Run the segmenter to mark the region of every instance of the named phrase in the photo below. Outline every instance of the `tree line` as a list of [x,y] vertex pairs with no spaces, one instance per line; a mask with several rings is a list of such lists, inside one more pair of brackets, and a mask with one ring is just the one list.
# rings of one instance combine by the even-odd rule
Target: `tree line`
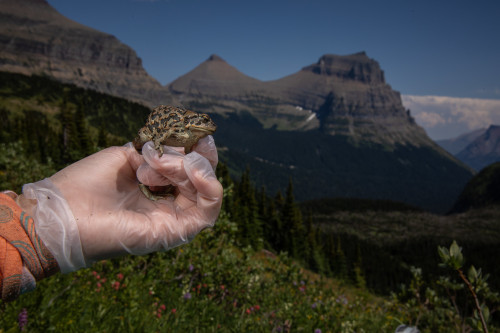
[[290,179],[284,195],[280,189],[273,197],[268,196],[265,186],[258,189],[252,184],[249,167],[244,171],[238,181],[233,179],[226,164],[221,161],[217,168],[217,175],[225,188],[230,190],[230,194],[225,198],[222,209],[230,215],[231,219],[237,223],[238,229],[236,238],[240,246],[244,247],[249,246],[256,250],[266,249],[277,254],[285,252],[306,267],[325,276],[332,276],[353,282],[359,286],[366,286],[365,277],[362,267],[362,257],[360,247],[357,246],[354,260],[349,260],[344,250],[343,239],[340,235],[326,234],[313,225],[311,213],[303,214],[294,197],[294,188],[292,179]]

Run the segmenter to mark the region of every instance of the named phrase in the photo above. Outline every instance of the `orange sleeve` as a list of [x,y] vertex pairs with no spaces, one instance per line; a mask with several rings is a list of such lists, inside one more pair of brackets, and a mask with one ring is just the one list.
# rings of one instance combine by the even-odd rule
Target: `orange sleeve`
[[23,211],[10,196],[0,193],[0,292],[2,300],[7,301],[11,301],[15,299],[19,296],[22,285],[22,269],[24,265],[30,272],[37,281],[54,274],[60,270],[55,259],[38,237],[35,228],[34,220]]

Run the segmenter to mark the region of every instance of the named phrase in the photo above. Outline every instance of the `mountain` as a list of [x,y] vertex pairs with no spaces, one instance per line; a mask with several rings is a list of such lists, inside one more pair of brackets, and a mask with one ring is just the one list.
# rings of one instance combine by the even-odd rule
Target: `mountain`
[[[248,165],[257,184],[265,187],[269,194],[285,188],[290,178],[294,181],[296,199],[301,200],[328,197],[347,197],[402,201],[425,209],[442,212],[447,211],[472,175],[472,171],[432,141],[402,105],[400,94],[385,82],[384,74],[378,63],[363,52],[344,56],[329,54],[321,56],[317,62],[304,67],[295,73],[277,80],[261,81],[245,75],[215,54],[188,73],[164,87],[147,74],[135,52],[112,36],[81,25],[64,17],[43,0],[1,0],[0,5],[0,70],[28,74],[39,74],[82,87],[140,102],[150,106],[158,104],[179,104],[196,110],[210,113],[219,126],[215,136],[222,158],[228,165],[233,176],[238,176]],[[138,128],[143,124],[132,124]]]
[[459,159],[476,170],[480,170],[490,164],[500,161],[500,125],[491,125],[483,134],[479,136],[455,156]]
[[210,56],[207,60],[186,74],[178,78],[169,85],[169,89],[175,94],[179,95],[179,99],[183,100],[185,96],[194,97],[200,99],[223,96],[228,99],[243,99],[245,95],[240,95],[241,92],[247,91],[251,91],[260,85],[260,81],[245,75],[229,64],[219,56],[214,54]]
[[264,186],[271,193],[285,187],[291,176],[296,189],[296,198],[300,200],[329,197],[343,197],[398,200],[434,211],[444,212],[449,209],[467,181],[472,177],[472,171],[432,141],[402,105],[400,94],[392,89],[385,81],[383,72],[377,62],[362,52],[346,56],[324,55],[314,64],[304,67],[296,73],[277,80],[263,82],[247,76],[214,54],[197,67],[168,86],[171,93],[186,106],[212,114],[219,126],[215,138],[221,149],[221,157],[235,173],[249,167],[256,183]]
[[164,88],[143,69],[141,59],[137,56],[136,52],[113,36],[88,27],[68,19],[59,13],[44,0],[0,0],[0,70],[19,73],[44,75],[55,78],[63,82],[72,83],[82,87],[152,105],[169,100]]
[[436,141],[437,144],[450,153],[454,155],[458,154],[460,152],[464,149],[477,138],[486,132],[487,128],[480,128],[482,129],[477,129],[473,131],[462,134],[454,138],[439,140]]
[[349,56],[324,55],[314,64],[305,67],[296,73],[277,80],[264,82],[247,76],[230,65],[218,56],[214,55],[187,74],[179,78],[168,86],[170,92],[184,104],[192,106],[204,111],[224,114],[238,110],[246,110],[266,128],[275,127],[281,130],[302,130],[319,129],[325,134],[346,136],[356,142],[365,141],[391,145],[408,143],[420,145],[433,145],[402,105],[400,94],[392,89],[385,81],[384,74],[377,62],[367,56],[363,51]]
[[463,191],[460,195],[452,210],[453,213],[458,213],[466,211],[473,208],[475,209],[490,206],[495,206],[498,208],[500,205],[500,162],[497,162],[486,167],[482,170],[474,177],[469,181]]

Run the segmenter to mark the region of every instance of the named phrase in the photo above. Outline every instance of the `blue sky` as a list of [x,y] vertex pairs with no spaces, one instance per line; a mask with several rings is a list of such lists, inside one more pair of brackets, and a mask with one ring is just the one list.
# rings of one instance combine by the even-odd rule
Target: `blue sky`
[[458,0],[422,1],[378,1],[264,0],[242,1],[230,0],[48,0],[60,13],[78,22],[114,35],[137,52],[148,72],[163,84],[167,84],[195,67],[215,52],[243,73],[261,80],[273,80],[291,74],[316,61],[321,55],[330,53],[343,55],[366,50],[368,56],[378,61],[384,71],[387,82],[396,90],[406,95],[428,96],[426,95],[500,100],[500,1],[464,1]]

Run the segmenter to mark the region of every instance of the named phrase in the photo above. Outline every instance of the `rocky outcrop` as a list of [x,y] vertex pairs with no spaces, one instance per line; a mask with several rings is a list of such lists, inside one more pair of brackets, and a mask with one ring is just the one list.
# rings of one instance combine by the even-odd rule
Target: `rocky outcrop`
[[115,37],[85,26],[68,19],[59,13],[44,0],[1,0],[0,5],[0,70],[28,74],[39,74],[53,77],[63,82],[75,84],[82,87],[151,105],[170,99],[160,83],[148,75],[142,66],[142,62],[133,49],[122,43]]
[[141,102],[150,106],[170,103],[183,105],[207,112],[223,114],[238,112],[249,112],[266,128],[274,127],[279,130],[305,130],[318,129],[327,134],[346,136],[354,142],[367,142],[393,146],[397,144],[434,145],[403,107],[400,95],[385,82],[384,74],[378,63],[363,52],[345,56],[326,54],[315,63],[305,67],[296,73],[277,80],[264,82],[245,75],[216,55],[212,55],[204,62],[164,88],[144,70],[140,59],[134,51],[111,35],[103,33],[70,20],[61,15],[44,0],[2,0],[0,4],[0,70],[32,74],[41,74],[83,87]]
[[489,165],[496,162],[500,162],[500,125],[491,125],[483,134],[478,137],[463,150],[456,155],[456,157],[476,170],[480,170]]
[[392,89],[385,81],[383,72],[377,62],[362,52],[348,56],[330,55],[323,55],[317,63],[305,67],[296,73],[277,80],[265,82],[246,76],[217,56],[213,56],[190,72],[168,85],[170,92],[185,104],[209,112],[222,113],[244,110],[248,111],[266,127],[274,126],[279,129],[290,130],[319,129],[326,134],[347,136],[356,142],[366,141],[392,145],[397,144],[434,145],[423,130],[414,121],[402,104],[400,94]]
[[459,153],[463,150],[477,138],[482,135],[486,132],[487,128],[480,128],[482,129],[477,129],[470,132],[465,133],[453,138],[441,140],[437,140],[436,143],[453,155],[455,155]]

